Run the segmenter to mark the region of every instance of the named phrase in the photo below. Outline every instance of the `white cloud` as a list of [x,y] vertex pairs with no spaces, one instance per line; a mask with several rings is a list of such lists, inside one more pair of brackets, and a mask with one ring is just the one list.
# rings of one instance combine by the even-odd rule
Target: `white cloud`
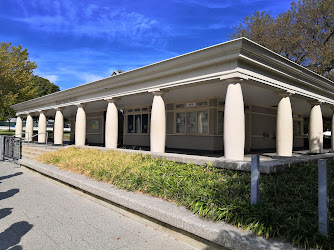
[[174,0],[179,3],[184,3],[188,4],[195,5],[208,8],[227,8],[232,6],[232,1],[212,0]]
[[92,81],[102,80],[100,79],[107,77],[105,76],[101,76],[93,74],[87,73],[76,73],[78,77],[84,81],[85,83],[94,82]]
[[29,50],[31,60],[37,62],[38,66],[34,73],[45,78],[52,75],[57,76],[56,84],[63,90],[86,83],[102,79],[110,76],[113,71],[120,69],[124,71],[127,71],[179,55],[177,53],[159,48],[158,49],[146,48],[145,47],[140,50],[120,51],[109,48],[101,48],[97,49],[89,48],[77,48],[72,50],[42,51],[34,49]]
[[56,83],[57,82],[59,77],[56,75],[44,75],[43,77],[47,79],[52,83]]
[[[164,34],[168,33],[168,29],[167,25],[162,24],[159,20],[122,8],[91,4],[87,4],[80,2],[73,2],[69,0],[43,1],[32,0],[28,1],[20,2],[24,16],[12,19],[28,24],[33,29],[53,33],[62,33],[79,36],[92,37],[92,38],[101,37],[111,40],[116,39],[118,40],[123,39],[131,41],[155,43],[164,38]],[[34,4],[37,2],[43,2],[37,6]]]
[[58,75],[46,73],[45,72],[41,72],[39,69],[35,69],[34,72],[34,74],[47,79],[52,83],[56,83],[57,82],[59,78]]

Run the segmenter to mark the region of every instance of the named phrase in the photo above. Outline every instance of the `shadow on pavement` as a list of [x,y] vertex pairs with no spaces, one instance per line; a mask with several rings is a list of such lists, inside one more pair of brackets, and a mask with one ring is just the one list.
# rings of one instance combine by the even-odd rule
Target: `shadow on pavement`
[[24,173],[22,172],[17,172],[17,173],[5,176],[0,176],[0,180],[7,179],[8,179],[15,176],[21,175]]
[[20,246],[16,246],[20,241],[22,237],[23,236],[29,231],[32,229],[33,225],[25,221],[21,221],[13,224],[7,229],[4,232],[0,233],[0,243],[1,241],[0,250],[2,250],[9,249],[10,247],[15,246],[15,247],[11,248],[12,249],[22,249],[22,247]]
[[0,192],[0,200],[2,200],[13,196],[19,192],[19,189],[12,189],[5,192]]
[[2,208],[4,209],[0,209],[0,219],[1,219],[11,214],[12,213],[12,209],[14,208]]

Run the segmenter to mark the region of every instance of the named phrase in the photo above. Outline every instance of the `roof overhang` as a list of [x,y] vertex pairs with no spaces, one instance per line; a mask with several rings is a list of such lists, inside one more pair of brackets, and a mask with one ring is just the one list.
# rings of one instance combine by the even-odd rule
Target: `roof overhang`
[[259,45],[246,38],[241,38],[213,46],[179,56],[123,73],[96,81],[17,104],[12,106],[18,115],[45,110],[74,105],[117,97],[121,97],[141,93],[146,93],[158,88],[162,90],[184,85],[194,84],[211,80],[225,80],[233,78],[238,78],[248,80],[274,88],[296,94],[303,98],[307,98],[331,105],[334,105],[334,83],[331,81]]

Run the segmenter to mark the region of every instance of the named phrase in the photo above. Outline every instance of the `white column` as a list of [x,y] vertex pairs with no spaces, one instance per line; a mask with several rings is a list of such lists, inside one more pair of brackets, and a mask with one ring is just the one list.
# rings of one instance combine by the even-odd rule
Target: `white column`
[[277,110],[276,131],[276,148],[278,156],[292,156],[293,142],[293,120],[291,104],[290,100],[289,93],[277,93],[282,98],[279,102]]
[[84,109],[85,105],[86,104],[78,104],[77,107],[78,107],[76,116],[75,129],[75,145],[78,146],[84,146],[86,141],[86,114]]
[[230,160],[244,160],[245,134],[245,123],[244,104],[242,91],[240,83],[232,83],[228,85],[225,102],[224,115],[224,145],[225,159]]
[[115,104],[119,99],[117,98],[113,98],[111,99],[107,99],[108,103],[107,111],[106,115],[105,132],[105,147],[108,148],[113,149],[117,148],[118,136],[118,112],[117,108]]
[[333,112],[332,117],[331,132],[331,151],[334,152],[334,107],[332,107]]
[[25,132],[28,132],[25,135],[25,139],[31,141],[32,141],[33,131],[33,119],[30,113],[29,115],[28,113],[26,121],[26,125]]
[[320,104],[319,102],[313,103],[315,102],[311,103],[312,107],[310,112],[309,125],[309,147],[310,153],[323,153],[323,122],[321,109]]
[[154,96],[152,105],[151,116],[151,120],[150,143],[150,151],[153,152],[165,153],[166,133],[166,117],[165,104],[162,95],[165,93],[159,90],[154,90],[152,92]]
[[54,144],[57,145],[61,145],[63,144],[63,140],[64,124],[64,119],[62,111],[65,109],[63,108],[56,108],[55,122],[54,125]]
[[38,143],[45,143],[46,141],[46,120],[45,111],[39,111],[39,115],[38,130]]
[[22,127],[23,129],[22,123],[22,119],[20,115],[18,117],[17,115],[16,125],[15,132],[15,136],[17,137],[22,138]]

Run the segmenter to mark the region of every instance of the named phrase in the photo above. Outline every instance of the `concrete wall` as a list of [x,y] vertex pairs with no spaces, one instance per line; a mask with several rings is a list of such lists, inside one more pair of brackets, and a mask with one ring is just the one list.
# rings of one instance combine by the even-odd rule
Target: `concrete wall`
[[140,146],[149,147],[150,145],[150,137],[149,135],[139,134],[124,134],[123,144],[126,146]]
[[166,147],[170,148],[191,149],[197,150],[214,151],[218,151],[223,150],[223,136],[203,136],[181,135],[168,135],[166,139]]
[[[93,113],[86,113],[86,144],[91,145],[102,145],[104,144],[105,136],[105,123],[104,112],[95,112]],[[75,117],[71,117],[71,127],[70,142],[74,144],[75,136]]]
[[[167,125],[166,136],[166,147],[170,148],[191,149],[198,150],[221,151],[223,150],[223,135],[218,133],[218,111],[223,111],[223,106],[217,104],[222,102],[222,100],[216,99],[208,99],[208,107],[186,108],[177,109],[175,104],[166,104],[166,121]],[[245,152],[247,153],[252,151],[269,149],[274,151],[276,147],[276,115],[277,109],[270,107],[263,107],[250,105],[246,105],[245,108],[246,125]],[[175,130],[175,120],[176,112],[183,112],[199,110],[202,109],[209,110],[209,132],[206,134],[178,134]],[[150,146],[149,134],[144,135],[136,134],[130,134],[124,133],[124,145]],[[298,135],[294,126],[294,148],[299,148],[304,146],[304,141],[301,132]],[[294,120],[297,120],[301,122],[299,130],[303,131],[303,127],[302,117],[294,117]],[[195,100],[192,102],[196,102],[199,100]]]
[[[175,130],[175,120],[176,112],[185,112],[197,109],[193,108],[176,109],[174,104],[166,104],[166,121],[167,125],[166,136],[166,147],[171,148],[217,151],[223,151],[223,134],[218,134],[218,111],[223,113],[223,107],[220,99],[210,99],[207,107],[198,108],[208,110],[209,116],[209,124],[208,133],[204,134],[177,134]],[[246,122],[246,135],[245,152],[247,153],[252,151],[269,149],[274,151],[276,147],[276,108],[267,107],[251,106],[245,105]],[[105,123],[104,112],[87,113],[87,145],[103,145],[105,138]],[[123,144],[126,146],[150,147],[150,137],[149,128],[147,134],[127,133],[127,115],[131,114],[134,115],[137,113],[125,113],[124,120],[124,125]],[[294,148],[299,148],[304,147],[304,139],[302,135],[303,127],[303,118],[297,115],[294,119]],[[71,142],[74,142],[75,125],[74,116],[72,119]],[[299,126],[298,131],[297,130],[296,126]]]
[[[275,108],[260,107],[256,106],[251,106],[249,111],[250,117],[250,129],[251,133],[250,138],[250,151],[254,150],[267,149],[276,149],[276,115],[277,109]],[[304,139],[302,135],[303,129],[303,117],[295,115],[294,120],[294,133],[293,148],[299,148],[304,147]],[[297,128],[297,122],[295,121],[299,121],[299,128]]]
[[104,144],[105,138],[105,123],[104,112],[97,112],[95,113],[89,113],[87,114],[86,123],[86,138],[87,144],[97,145]]

